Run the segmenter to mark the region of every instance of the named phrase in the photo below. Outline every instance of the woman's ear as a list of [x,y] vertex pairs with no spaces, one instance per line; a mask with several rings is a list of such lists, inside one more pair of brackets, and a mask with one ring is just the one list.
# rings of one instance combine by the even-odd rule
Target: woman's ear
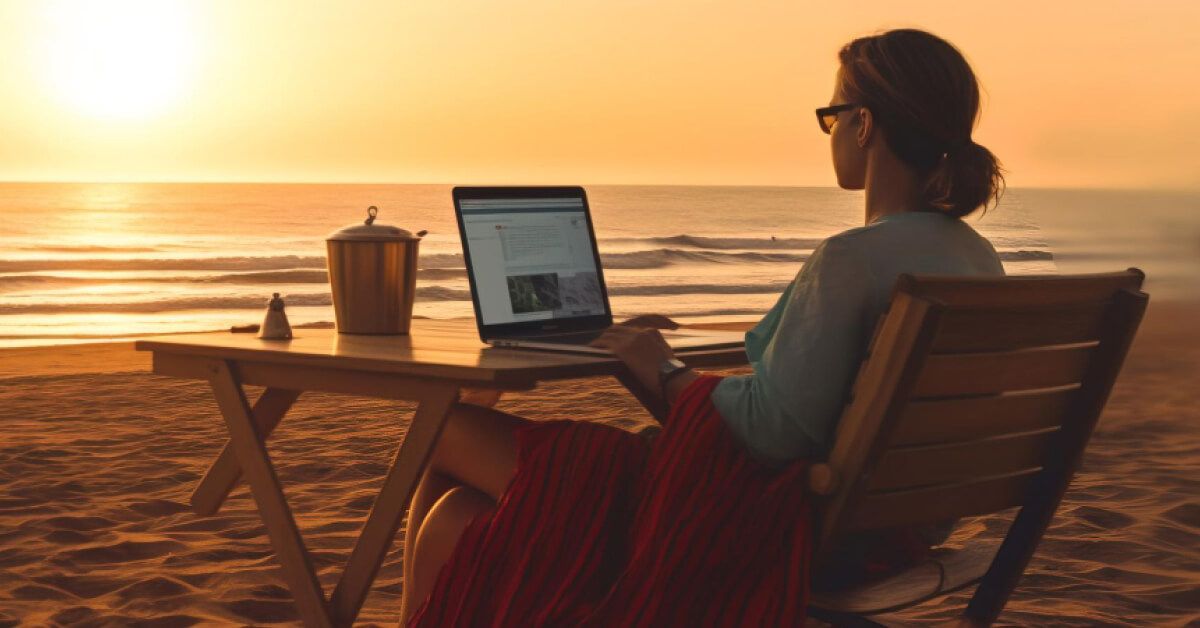
[[873,113],[866,107],[859,107],[857,113],[859,122],[856,137],[857,143],[860,148],[865,148],[872,138],[874,129],[873,122]]

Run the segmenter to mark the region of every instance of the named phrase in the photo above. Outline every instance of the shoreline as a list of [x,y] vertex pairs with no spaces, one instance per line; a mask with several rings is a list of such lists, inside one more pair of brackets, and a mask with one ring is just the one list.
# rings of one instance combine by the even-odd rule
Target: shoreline
[[[197,332],[181,332],[151,336],[139,336],[135,338],[17,347],[0,347],[0,381],[12,378],[71,375],[90,373],[106,373],[150,371],[150,353],[134,351],[134,344],[137,340],[198,333],[209,334],[232,333],[226,330]],[[701,329],[726,330],[735,331],[751,327],[754,321],[684,323],[680,326]],[[332,328],[332,323],[317,323],[293,326],[297,329],[323,329]],[[465,317],[444,320],[467,320]]]
[[[180,332],[132,338],[17,347],[0,347],[0,380],[23,377],[58,376],[91,373],[104,373],[150,371],[150,358],[148,353],[135,351],[133,347],[136,340],[177,335],[201,333],[232,333],[224,330],[199,332]],[[1130,355],[1135,353],[1144,335],[1178,334],[1192,338],[1200,346],[1200,327],[1193,328],[1188,319],[1200,322],[1200,300],[1177,300],[1155,301],[1153,295]],[[680,327],[735,331],[748,329],[758,320],[705,321],[689,323],[684,319]],[[315,328],[331,328],[333,323],[311,323],[295,326],[296,329]],[[465,320],[467,316],[445,320]]]

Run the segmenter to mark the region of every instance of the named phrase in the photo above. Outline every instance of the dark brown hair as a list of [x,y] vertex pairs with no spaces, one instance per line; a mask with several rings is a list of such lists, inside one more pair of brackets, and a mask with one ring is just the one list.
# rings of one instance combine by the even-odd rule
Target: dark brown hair
[[904,162],[913,167],[924,180],[924,199],[929,209],[960,217],[997,201],[1003,192],[1004,180],[999,162],[988,149],[972,141],[971,134],[979,113],[979,88],[974,74],[966,60],[956,48],[941,38],[920,30],[900,29],[857,39],[844,46],[839,53],[842,89],[847,101],[864,106],[871,111],[889,147]]

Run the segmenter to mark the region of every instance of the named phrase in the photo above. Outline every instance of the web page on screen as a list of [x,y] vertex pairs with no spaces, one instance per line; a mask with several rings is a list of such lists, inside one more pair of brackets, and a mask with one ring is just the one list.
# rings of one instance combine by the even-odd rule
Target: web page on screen
[[606,313],[582,198],[538,198],[533,199],[464,199],[460,201],[465,235],[476,285],[483,324],[490,325],[546,319],[598,315]]

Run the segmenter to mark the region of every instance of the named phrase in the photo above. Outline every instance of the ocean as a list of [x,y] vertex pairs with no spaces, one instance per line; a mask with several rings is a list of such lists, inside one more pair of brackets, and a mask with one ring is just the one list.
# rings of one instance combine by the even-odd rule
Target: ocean
[[[240,184],[42,184],[0,183],[0,346],[47,345],[221,329],[260,321],[270,293],[282,293],[292,325],[326,325],[334,319],[326,273],[324,238],[331,232],[364,219],[368,205],[379,206],[379,222],[429,232],[421,243],[415,315],[438,319],[473,315],[448,185]],[[658,312],[681,320],[754,319],[767,310],[821,239],[863,223],[862,194],[829,188],[656,186],[589,186],[588,193],[615,317]],[[1101,271],[1139,266],[1149,273],[1148,291],[1174,298],[1200,298],[1200,195],[1180,193],[1010,189],[998,207],[966,220],[994,243],[1009,274]]]

